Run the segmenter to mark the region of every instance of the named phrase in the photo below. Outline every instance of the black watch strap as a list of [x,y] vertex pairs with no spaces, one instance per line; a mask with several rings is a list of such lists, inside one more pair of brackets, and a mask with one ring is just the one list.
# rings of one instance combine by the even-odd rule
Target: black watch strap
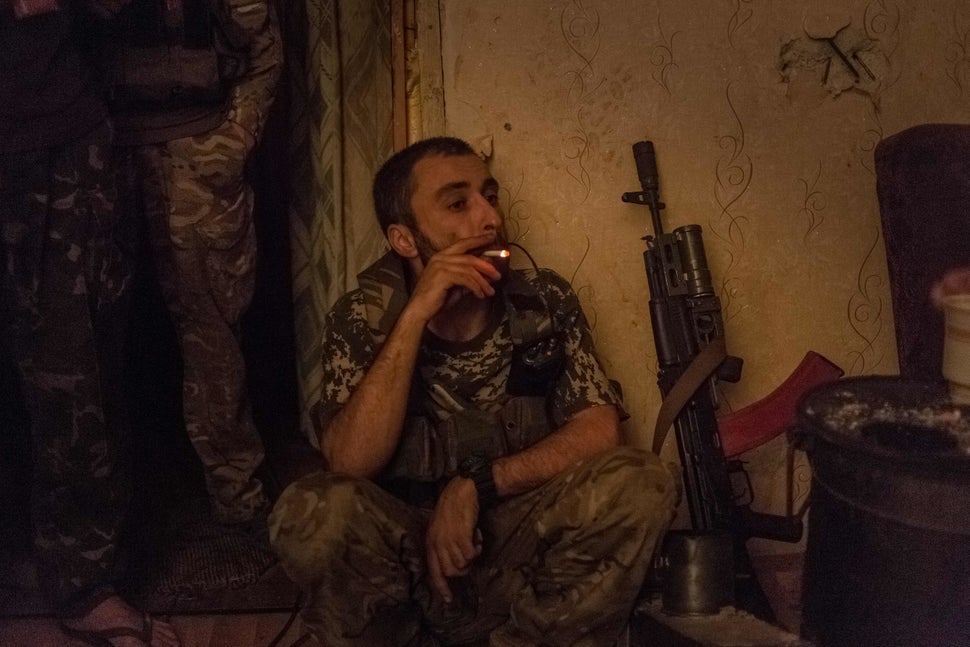
[[478,453],[467,457],[460,462],[458,471],[459,475],[472,480],[475,484],[479,505],[483,509],[488,508],[497,503],[498,498],[492,470],[492,461],[485,456]]

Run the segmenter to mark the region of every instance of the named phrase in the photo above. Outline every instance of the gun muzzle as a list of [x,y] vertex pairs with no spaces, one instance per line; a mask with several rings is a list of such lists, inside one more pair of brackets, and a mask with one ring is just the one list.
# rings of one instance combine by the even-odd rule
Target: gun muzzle
[[643,191],[648,192],[655,192],[659,190],[659,176],[653,143],[650,141],[642,141],[633,144],[633,152],[637,169],[638,175]]

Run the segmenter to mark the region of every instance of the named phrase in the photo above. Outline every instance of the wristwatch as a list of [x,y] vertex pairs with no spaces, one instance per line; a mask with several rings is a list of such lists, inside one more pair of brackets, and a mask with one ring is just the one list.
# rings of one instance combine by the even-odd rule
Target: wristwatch
[[492,461],[483,454],[476,453],[468,456],[461,460],[458,467],[459,476],[470,479],[475,483],[479,504],[482,509],[490,507],[498,502],[498,497],[492,471]]

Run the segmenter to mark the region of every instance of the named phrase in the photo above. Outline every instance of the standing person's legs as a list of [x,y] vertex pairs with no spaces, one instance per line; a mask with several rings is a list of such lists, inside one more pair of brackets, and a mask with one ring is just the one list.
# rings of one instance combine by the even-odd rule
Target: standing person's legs
[[[119,627],[136,633],[143,628],[143,616],[118,597],[112,584],[118,534],[129,491],[121,454],[125,421],[121,382],[126,297],[131,274],[118,239],[113,169],[110,164],[111,129],[105,124],[62,148],[4,155],[0,161],[0,226],[3,254],[2,316],[23,382],[23,393],[31,424],[33,464],[32,516],[40,580],[58,614],[76,630],[93,631]],[[159,622],[154,633],[158,644],[179,644],[170,626]]]
[[5,193],[2,213],[5,255],[5,302],[13,313],[9,346],[22,374],[24,398],[30,417],[33,441],[34,487],[32,510],[40,572],[56,606],[67,614],[87,611],[76,607],[110,591],[116,539],[127,493],[120,468],[120,409],[106,403],[102,381],[117,375],[112,365],[102,374],[96,343],[98,327],[119,314],[129,275],[127,266],[111,236],[114,229],[113,214],[114,188],[104,168],[110,134],[106,126],[68,147],[20,154],[16,169],[5,159],[3,181]]
[[254,475],[265,454],[252,418],[246,387],[245,367],[238,337],[238,322],[251,301],[255,283],[256,244],[252,192],[245,182],[243,169],[247,150],[229,126],[224,126],[212,132],[139,149],[135,155],[142,184],[145,212],[161,287],[176,326],[183,359],[183,408],[187,433],[201,461],[214,513],[222,522],[246,522],[267,506],[262,484]]

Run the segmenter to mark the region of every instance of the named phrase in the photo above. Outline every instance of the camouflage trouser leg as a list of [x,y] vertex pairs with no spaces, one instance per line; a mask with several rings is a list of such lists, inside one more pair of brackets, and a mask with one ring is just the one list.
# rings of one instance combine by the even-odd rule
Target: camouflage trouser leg
[[215,516],[226,522],[245,521],[267,505],[261,482],[253,476],[264,457],[263,445],[253,422],[246,390],[245,367],[238,337],[238,322],[250,303],[255,283],[256,238],[253,222],[253,196],[244,179],[245,145],[228,124],[208,133],[130,151],[129,164],[134,164],[162,291],[177,328],[183,359],[183,408],[187,433],[202,463]]
[[429,512],[413,509],[370,483],[319,472],[291,485],[282,495],[270,519],[270,538],[290,576],[309,593],[304,619],[324,644],[336,647],[352,645],[458,644],[491,635],[491,645],[610,645],[625,624],[646,573],[654,546],[672,518],[677,493],[672,477],[655,456],[630,448],[618,448],[584,462],[536,490],[501,503],[481,519],[486,548],[469,576],[451,580],[455,601],[447,608],[430,590],[426,570],[424,539]]
[[630,447],[614,449],[584,462],[535,491],[516,497],[496,511],[485,526],[486,546],[505,542],[497,554],[486,548],[485,560],[493,566],[485,580],[486,588],[506,591],[511,605],[511,621],[490,635],[492,647],[527,644],[600,646],[613,644],[627,621],[650,564],[655,546],[672,519],[678,494],[673,478],[657,456]]
[[81,615],[110,592],[116,539],[128,492],[119,457],[121,436],[127,423],[122,402],[122,361],[130,267],[119,240],[114,205],[116,194],[110,159],[111,130],[105,124],[63,148],[0,155],[0,230],[2,234],[2,308],[4,339],[18,365],[23,381],[23,394],[30,417],[34,460],[32,506],[36,550],[42,582],[60,616]]
[[436,644],[423,629],[423,606],[427,605],[429,596],[424,557],[424,535],[429,512],[408,506],[371,482],[317,471],[285,489],[270,516],[270,540],[282,558],[287,573],[308,594],[302,616],[304,621],[326,647]]

